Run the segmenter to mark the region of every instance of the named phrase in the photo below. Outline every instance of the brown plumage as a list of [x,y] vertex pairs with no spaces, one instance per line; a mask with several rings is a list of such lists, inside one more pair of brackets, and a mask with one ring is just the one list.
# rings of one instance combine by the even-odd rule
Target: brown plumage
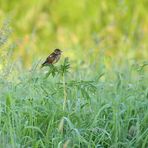
[[52,53],[47,57],[45,61],[41,66],[42,67],[47,66],[51,64],[54,64],[59,61],[59,60],[61,56],[62,51],[59,49],[55,49],[53,53]]

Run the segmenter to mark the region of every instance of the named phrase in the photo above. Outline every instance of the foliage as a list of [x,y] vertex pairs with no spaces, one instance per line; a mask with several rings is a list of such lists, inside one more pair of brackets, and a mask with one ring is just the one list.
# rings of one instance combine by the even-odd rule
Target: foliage
[[[102,1],[90,0],[75,1],[63,0],[38,1],[28,0],[19,2],[15,0],[7,2],[7,0],[0,0],[0,17],[10,13],[14,17],[11,22],[15,31],[11,35],[11,28],[8,21],[1,24],[0,31],[0,147],[20,147],[62,147],[66,148],[77,147],[121,147],[125,148],[130,147],[140,147],[144,148],[148,147],[148,86],[148,77],[147,73],[148,67],[147,56],[147,15],[146,0],[138,1]],[[39,68],[41,63],[36,59],[41,58],[41,54],[48,53],[48,48],[55,48],[55,45],[64,48],[64,53],[57,65],[50,65],[49,67]],[[32,65],[31,69],[25,69],[25,65],[28,67]]]
[[47,78],[51,73],[53,77],[57,74],[60,74],[62,76],[67,73],[69,68],[70,68],[70,64],[68,58],[65,58],[63,64],[59,66],[61,67],[59,67],[55,66],[51,64],[52,65],[47,66],[49,67],[49,70],[47,74],[46,75]]
[[148,130],[147,126],[148,118],[148,109],[147,105],[148,95],[148,87],[147,89],[148,79],[146,69],[147,67],[145,63],[136,66],[128,65],[117,71],[107,72],[101,73],[102,69],[96,69],[96,71],[100,71],[96,77],[94,73],[88,74],[82,70],[75,71],[74,73],[69,70],[69,63],[66,58],[61,65],[52,67],[55,72],[53,76],[49,75],[45,77],[48,72],[46,69],[50,71],[50,67],[39,69],[37,68],[27,72],[26,70],[20,72],[19,76],[13,75],[16,67],[6,77],[2,72],[0,76],[0,128],[1,146],[4,147],[126,147],[140,147],[144,148],[148,146],[147,140],[148,138]]

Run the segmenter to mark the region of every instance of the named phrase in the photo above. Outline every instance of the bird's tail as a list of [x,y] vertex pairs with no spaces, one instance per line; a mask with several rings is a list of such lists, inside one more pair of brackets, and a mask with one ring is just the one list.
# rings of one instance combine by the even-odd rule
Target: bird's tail
[[46,64],[46,62],[44,62],[41,66],[40,68],[43,68]]

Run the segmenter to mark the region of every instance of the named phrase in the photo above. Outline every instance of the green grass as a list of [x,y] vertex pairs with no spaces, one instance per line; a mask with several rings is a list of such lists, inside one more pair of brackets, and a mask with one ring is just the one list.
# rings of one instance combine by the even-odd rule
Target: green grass
[[[1,0],[0,11],[0,46],[0,147],[5,148],[9,147],[16,148],[24,148],[28,147],[39,148],[62,148],[124,148],[148,148],[148,107],[148,64],[147,59],[148,55],[147,28],[147,9],[146,0],[138,1],[97,1],[88,1],[70,2],[69,0],[61,1],[40,1],[28,0],[19,2],[14,0],[7,4],[6,0]],[[62,58],[57,65],[40,69],[41,59],[45,58],[54,47],[63,49],[63,53]],[[9,16],[12,20],[2,21]],[[32,65],[31,69],[27,68]],[[8,25],[11,24],[12,28]],[[64,58],[64,56],[70,59]]]
[[77,71],[73,71],[72,68],[69,68],[69,63],[66,59],[62,64],[55,67],[49,67],[40,69],[33,66],[32,70],[21,72],[16,75],[16,65],[11,72],[5,71],[1,72],[0,79],[0,137],[1,147],[63,147],[111,147],[135,148],[136,147],[144,148],[148,147],[148,129],[147,125],[148,121],[148,86],[147,88],[148,81],[148,77],[146,74],[146,65],[126,65],[116,71],[113,66],[111,72],[107,71],[105,67],[101,69],[92,67],[86,69],[79,67]]

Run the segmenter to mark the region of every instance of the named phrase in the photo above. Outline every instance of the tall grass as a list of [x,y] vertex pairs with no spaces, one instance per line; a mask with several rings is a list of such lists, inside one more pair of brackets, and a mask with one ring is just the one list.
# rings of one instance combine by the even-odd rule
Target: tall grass
[[[39,69],[39,64],[35,63],[29,71],[20,66],[20,63],[14,62],[11,58],[11,50],[4,50],[0,60],[0,132],[0,147],[10,147],[14,148],[21,147],[40,147],[44,148],[53,147],[62,147],[66,148],[77,147],[85,148],[100,147],[118,147],[129,148],[133,147],[146,148],[148,147],[148,93],[148,88],[147,61],[139,62],[125,60],[121,64],[117,63],[115,59],[111,61],[108,57],[100,55],[100,57],[96,56],[94,62],[89,63],[81,62],[74,68],[70,59],[70,61],[66,58],[57,65]],[[8,34],[1,34],[0,39],[0,49],[11,49],[13,44],[8,42],[9,33],[6,31]],[[110,68],[106,63],[107,59],[110,63]]]
[[[5,77],[1,71],[0,80],[0,137],[1,147],[82,147],[126,147],[124,148],[139,147],[146,148],[148,145],[148,129],[147,125],[148,119],[148,90],[147,86],[148,82],[147,76],[145,71],[147,66],[141,66],[127,65],[120,70],[109,73],[107,71],[102,74],[100,69],[95,69],[91,68],[87,70],[100,71],[97,75],[89,74],[81,68],[77,71],[69,71],[69,63],[66,59],[60,66],[54,66],[51,71],[51,66],[41,70],[37,68],[27,71],[20,72],[18,76],[13,74],[14,71]],[[14,77],[15,81],[11,78]]]

